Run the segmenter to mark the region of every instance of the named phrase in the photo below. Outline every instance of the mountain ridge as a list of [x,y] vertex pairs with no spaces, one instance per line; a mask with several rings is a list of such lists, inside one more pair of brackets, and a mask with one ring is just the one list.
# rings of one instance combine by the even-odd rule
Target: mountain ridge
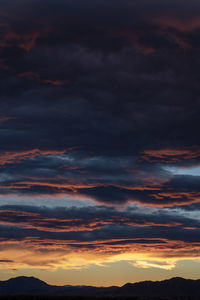
[[20,277],[11,278],[7,280],[0,281],[0,296],[13,295],[43,295],[50,296],[48,295],[63,296],[80,296],[84,297],[93,296],[98,296],[105,297],[103,296],[120,297],[130,297],[134,296],[141,297],[186,297],[199,297],[200,300],[200,279],[195,280],[193,279],[187,279],[180,277],[176,277],[164,280],[158,281],[153,281],[149,280],[132,283],[127,283],[120,287],[116,286],[107,287],[85,286],[77,286],[67,285],[61,286],[51,285],[35,277],[19,276]]

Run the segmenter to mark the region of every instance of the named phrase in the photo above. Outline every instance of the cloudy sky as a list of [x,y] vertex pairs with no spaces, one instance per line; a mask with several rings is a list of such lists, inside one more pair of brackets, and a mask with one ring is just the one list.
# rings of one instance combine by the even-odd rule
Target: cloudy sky
[[121,285],[127,282],[149,279],[157,280],[177,276],[200,278],[200,160],[199,118],[200,108],[200,2],[196,0],[186,1],[134,0],[1,0],[0,5],[0,217],[0,280],[19,275],[33,275],[50,283],[63,284]]

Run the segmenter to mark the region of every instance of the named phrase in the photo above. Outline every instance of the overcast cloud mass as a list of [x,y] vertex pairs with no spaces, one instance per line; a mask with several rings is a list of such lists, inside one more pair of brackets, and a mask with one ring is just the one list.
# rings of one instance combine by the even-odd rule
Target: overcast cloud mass
[[0,254],[1,268],[11,276],[14,270],[32,269],[37,270],[78,269],[125,261],[138,268],[150,268],[172,270],[179,261],[187,260],[199,262],[200,256],[200,141],[199,137],[200,87],[200,1],[122,0],[66,0],[1,0],[0,9],[0,166]]

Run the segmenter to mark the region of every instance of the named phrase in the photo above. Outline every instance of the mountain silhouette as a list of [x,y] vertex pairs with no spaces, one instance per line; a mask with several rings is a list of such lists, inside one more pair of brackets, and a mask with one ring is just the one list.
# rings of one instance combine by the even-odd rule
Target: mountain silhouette
[[83,297],[94,296],[102,297],[106,296],[117,297],[182,297],[191,297],[191,299],[200,299],[200,280],[185,279],[178,277],[167,280],[159,281],[146,281],[134,283],[128,283],[120,287],[115,286],[107,287],[81,286],[72,286],[68,285],[62,286],[56,286],[50,285],[34,277],[29,277],[21,276],[4,281],[0,281],[0,296],[19,295],[34,295],[75,296],[79,296]]
[[6,295],[33,294],[42,294],[47,291],[50,286],[46,283],[34,277],[33,277],[19,276],[21,277],[12,278],[6,281],[0,281],[0,294],[2,295]]
[[168,280],[158,281],[152,282],[154,281],[147,281],[135,283],[131,284],[131,283],[126,284],[120,288],[120,294],[123,295],[129,296],[133,295],[138,296],[148,296],[150,295],[160,297],[167,296],[172,297],[184,297],[182,296],[199,297],[200,300],[200,280],[193,280],[177,277]]

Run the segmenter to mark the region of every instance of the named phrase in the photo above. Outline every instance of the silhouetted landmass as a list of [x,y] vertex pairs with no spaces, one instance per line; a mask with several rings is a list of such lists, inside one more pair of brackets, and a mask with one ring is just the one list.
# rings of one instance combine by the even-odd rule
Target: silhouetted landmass
[[126,299],[139,300],[158,300],[162,299],[164,300],[173,299],[180,300],[200,299],[200,280],[192,280],[180,278],[174,278],[162,281],[147,281],[135,283],[128,283],[121,287],[114,286],[110,287],[75,286],[56,286],[50,285],[34,277],[19,277],[0,282],[0,298],[8,300],[28,299],[35,300],[35,299],[42,300],[53,300],[58,298],[67,300],[92,299],[104,300],[116,298],[122,300]]
[[138,297],[134,296],[130,297],[109,296],[111,297],[106,296],[102,297],[94,296],[49,296],[34,296],[26,295],[22,296],[18,295],[20,296],[4,296],[0,297],[0,300],[87,300],[115,300],[113,299],[122,300],[199,300],[199,297],[193,298],[195,297],[164,297],[166,296],[160,297],[151,296],[143,297]]

